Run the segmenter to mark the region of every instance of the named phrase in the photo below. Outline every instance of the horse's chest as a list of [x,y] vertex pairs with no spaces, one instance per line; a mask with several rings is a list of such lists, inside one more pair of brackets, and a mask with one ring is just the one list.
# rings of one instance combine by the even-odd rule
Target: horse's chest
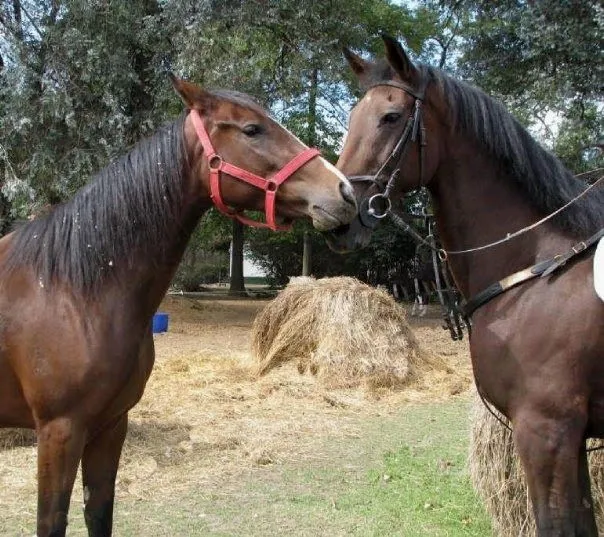
[[149,335],[144,337],[135,352],[130,351],[127,356],[122,357],[129,365],[128,371],[122,378],[119,384],[116,395],[111,399],[109,414],[119,414],[130,409],[139,401],[142,396],[153,367],[155,354],[152,337]]

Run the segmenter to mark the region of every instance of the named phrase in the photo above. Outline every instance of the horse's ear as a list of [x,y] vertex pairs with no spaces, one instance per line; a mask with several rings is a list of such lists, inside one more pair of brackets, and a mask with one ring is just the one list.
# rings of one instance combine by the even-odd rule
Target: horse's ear
[[169,72],[168,76],[174,88],[184,103],[187,108],[192,109],[203,110],[208,108],[211,106],[213,99],[212,95],[198,86],[194,84],[178,78],[173,73]]
[[386,59],[395,71],[404,81],[412,83],[416,81],[418,73],[417,69],[408,57],[400,43],[394,38],[386,34],[382,34],[382,38],[384,42],[386,50]]
[[358,55],[353,52],[348,48],[344,46],[343,53],[351,68],[355,74],[360,80],[367,72],[370,66],[370,62],[364,60]]

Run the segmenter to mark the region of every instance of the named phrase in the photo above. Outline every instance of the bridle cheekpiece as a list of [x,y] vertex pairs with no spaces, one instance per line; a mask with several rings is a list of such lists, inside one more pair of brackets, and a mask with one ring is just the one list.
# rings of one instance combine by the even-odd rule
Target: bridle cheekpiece
[[422,114],[422,107],[425,97],[426,82],[423,82],[419,91],[405,84],[394,81],[383,81],[370,86],[367,91],[377,86],[389,86],[403,90],[414,98],[413,111],[408,118],[401,135],[387,159],[372,177],[364,176],[353,176],[348,178],[352,182],[368,182],[373,184],[378,188],[383,186],[383,190],[363,200],[359,208],[359,217],[362,224],[366,227],[373,229],[378,223],[390,213],[392,206],[390,195],[400,172],[400,163],[406,156],[412,144],[417,143],[419,155],[419,178],[416,190],[424,187],[424,149],[427,144],[426,135]]

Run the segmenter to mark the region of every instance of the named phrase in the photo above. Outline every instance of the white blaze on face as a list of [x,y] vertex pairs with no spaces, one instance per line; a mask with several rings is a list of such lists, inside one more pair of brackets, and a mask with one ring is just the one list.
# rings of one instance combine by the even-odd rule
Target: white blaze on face
[[[352,186],[345,175],[323,157],[319,155],[319,158],[325,168],[329,171],[334,174],[342,181],[347,184],[352,188]],[[271,118],[274,121],[285,130],[306,149],[308,146],[301,141],[297,136],[289,131],[285,127],[275,120]]]
[[332,164],[324,158],[320,156],[320,159],[325,168],[329,171],[336,175],[341,181],[350,186],[352,186],[346,176]]

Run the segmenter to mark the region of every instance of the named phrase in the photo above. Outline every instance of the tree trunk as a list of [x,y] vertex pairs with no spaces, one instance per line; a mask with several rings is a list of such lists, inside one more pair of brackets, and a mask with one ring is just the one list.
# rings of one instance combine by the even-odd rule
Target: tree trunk
[[[308,119],[307,144],[312,147],[316,145],[317,141],[316,130],[317,108],[318,80],[318,68],[315,68],[311,71],[308,110]],[[303,238],[303,257],[302,276],[310,276],[311,272],[312,256],[311,241],[309,232],[305,230]]]
[[310,276],[311,274],[312,245],[309,231],[304,231],[303,240],[303,257],[302,272],[302,276]]
[[311,72],[309,93],[308,116],[308,127],[306,143],[311,147],[317,144],[316,135],[317,105],[318,83],[318,70],[315,66]]
[[[13,219],[10,214],[11,205],[4,195],[0,193],[0,238],[10,232],[13,223]],[[1,171],[2,166],[0,166]]]
[[243,265],[244,230],[244,225],[237,220],[233,220],[231,250],[231,270],[229,294],[242,296],[247,294],[245,287]]

